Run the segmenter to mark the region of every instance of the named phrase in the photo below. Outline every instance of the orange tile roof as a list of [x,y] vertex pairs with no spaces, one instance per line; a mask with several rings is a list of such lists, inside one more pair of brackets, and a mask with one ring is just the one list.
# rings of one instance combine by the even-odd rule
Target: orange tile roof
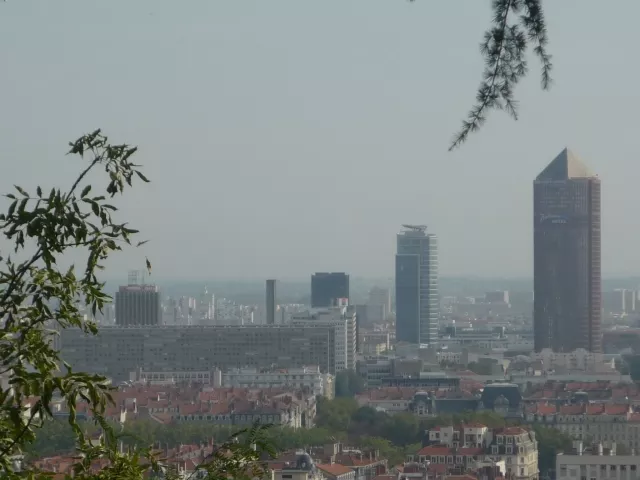
[[498,429],[497,433],[505,435],[518,435],[529,432],[527,430],[521,427],[505,427],[501,429]]
[[418,451],[416,455],[425,456],[443,456],[450,455],[453,449],[445,445],[435,445],[433,446],[427,446]]
[[343,465],[335,463],[336,464],[319,464],[315,466],[319,469],[333,476],[339,476],[347,474],[353,472],[352,469]]

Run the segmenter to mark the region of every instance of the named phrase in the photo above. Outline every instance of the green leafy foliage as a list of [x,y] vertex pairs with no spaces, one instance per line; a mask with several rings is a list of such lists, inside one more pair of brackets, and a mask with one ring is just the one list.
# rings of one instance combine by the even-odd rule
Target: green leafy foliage
[[[359,407],[353,399],[336,399],[331,401],[320,398],[318,406],[317,427],[308,429],[272,428],[267,433],[268,443],[278,451],[322,445],[338,441],[350,445],[374,448],[393,465],[400,463],[409,455],[419,451],[425,430],[436,427],[478,422],[493,428],[503,427],[507,425],[503,417],[491,411],[467,412],[455,415],[444,415],[422,418],[406,413],[390,415],[368,407]],[[143,447],[154,443],[158,448],[173,447],[179,444],[191,444],[211,440],[221,442],[233,436],[233,429],[229,426],[215,426],[202,422],[194,422],[166,425],[151,421],[134,421],[126,423],[120,439],[127,447]],[[533,428],[538,440],[540,470],[544,473],[554,467],[556,453],[569,450],[571,439],[560,431],[536,424]],[[46,455],[68,451],[73,441],[73,431],[64,429],[52,422],[44,427],[42,442],[38,440],[34,445],[39,450],[33,454]],[[50,438],[49,443],[43,438]]]
[[[20,478],[36,475],[27,468],[17,472],[12,459],[38,444],[41,428],[53,419],[52,404],[54,399],[63,403],[69,411],[68,423],[78,460],[74,467],[75,479],[96,478],[141,479],[150,468],[157,470],[162,467],[148,449],[142,448],[123,453],[117,449],[118,437],[105,418],[106,407],[112,402],[110,383],[105,377],[76,371],[62,360],[54,347],[55,336],[61,328],[79,328],[88,334],[97,334],[97,325],[86,320],[80,309],[82,303],[95,314],[112,300],[103,290],[104,284],[97,276],[109,254],[131,244],[137,230],[114,220],[117,208],[108,201],[132,186],[135,179],[149,181],[130,160],[137,148],[126,145],[112,145],[99,129],[70,143],[69,154],[78,156],[82,162],[79,174],[67,190],[53,187],[47,195],[43,186],[38,186],[33,194],[18,185],[6,197],[11,201],[6,213],[0,215],[0,230],[11,246],[12,253],[0,252],[0,352],[1,374],[10,385],[0,391],[0,469],[6,478]],[[251,470],[257,454],[246,442],[225,445],[224,459],[216,457],[204,466],[213,478],[220,478],[220,471]],[[76,414],[76,407],[80,401],[89,405],[95,425],[103,431],[101,442],[91,442],[86,429],[81,427]],[[87,179],[93,170],[104,170],[106,179],[102,193],[95,194]],[[73,250],[86,256],[81,268],[61,268],[62,259]],[[261,451],[267,449],[262,426],[246,432],[247,439]],[[98,474],[92,473],[91,465],[99,457],[108,465]]]
[[572,439],[565,434],[555,429],[534,424],[533,429],[536,434],[539,452],[538,463],[540,472],[544,473],[555,469],[555,462],[557,453],[570,451],[572,444]]

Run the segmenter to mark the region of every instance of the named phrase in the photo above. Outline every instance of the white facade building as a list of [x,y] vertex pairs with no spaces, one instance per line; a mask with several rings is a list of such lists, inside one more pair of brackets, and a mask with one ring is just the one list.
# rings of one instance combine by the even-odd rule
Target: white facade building
[[556,459],[556,480],[637,480],[640,469],[640,456],[632,455],[616,455],[615,444],[609,449],[604,449],[600,443],[591,451],[582,451],[582,442],[576,442],[576,452],[572,454],[557,454]]
[[328,398],[333,398],[334,387],[333,376],[329,374],[322,374],[318,366],[270,370],[265,369],[261,370],[249,368],[241,369],[232,369],[221,374],[220,385],[213,385],[224,387],[257,388],[270,388],[289,387],[297,389],[301,389],[308,388],[315,396],[320,395],[324,396]]
[[313,309],[309,311],[298,313],[291,316],[290,324],[294,326],[304,326],[313,323],[318,325],[331,326],[336,327],[335,344],[335,371],[337,373],[343,370],[351,369],[355,370],[356,366],[356,359],[357,321],[355,313],[353,309],[349,307],[334,307],[326,309]]
[[563,353],[554,352],[550,349],[544,349],[539,352],[530,354],[533,361],[539,360],[542,361],[544,371],[555,370],[559,369],[573,371],[581,371],[591,373],[611,373],[615,371],[615,363],[614,359],[607,359],[604,354],[590,352],[584,349],[577,349],[571,352]]

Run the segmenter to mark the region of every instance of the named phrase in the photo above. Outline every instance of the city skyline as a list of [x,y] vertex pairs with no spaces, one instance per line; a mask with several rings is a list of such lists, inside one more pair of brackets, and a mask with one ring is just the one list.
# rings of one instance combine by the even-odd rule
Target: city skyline
[[[315,270],[344,271],[367,277],[392,276],[397,224],[406,219],[419,219],[439,233],[441,275],[523,276],[532,274],[532,224],[524,213],[531,210],[531,179],[539,172],[539,161],[568,143],[611,185],[604,203],[603,264],[605,276],[633,274],[640,257],[628,220],[635,214],[629,197],[640,174],[631,132],[636,109],[635,67],[620,53],[611,54],[613,44],[628,44],[640,36],[631,23],[640,11],[640,4],[627,1],[621,25],[596,42],[584,23],[575,21],[576,0],[546,5],[556,69],[552,91],[541,93],[535,73],[519,83],[516,95],[521,109],[519,122],[492,111],[486,128],[459,151],[447,153],[448,142],[474,98],[482,62],[476,47],[491,11],[487,2],[468,2],[463,16],[456,5],[445,2],[436,8],[429,2],[340,2],[333,0],[304,4],[288,0],[277,5],[195,1],[191,9],[163,0],[103,5],[72,0],[62,6],[41,2],[5,2],[0,20],[0,40],[16,46],[0,53],[6,73],[0,100],[6,113],[0,124],[5,136],[3,156],[14,159],[12,175],[0,178],[0,190],[8,193],[16,182],[31,191],[39,179],[44,189],[65,185],[79,163],[65,156],[68,141],[101,126],[115,143],[125,142],[140,146],[136,159],[152,183],[135,187],[117,215],[151,241],[140,249],[126,250],[108,261],[106,274],[113,278],[150,258],[158,278],[228,277],[265,278],[304,277]],[[595,22],[601,12],[597,4],[580,4],[581,13]],[[604,89],[606,71],[621,72],[615,89]],[[593,72],[592,56],[606,59],[606,69]],[[103,108],[87,111],[85,98],[98,98]],[[448,65],[447,74],[433,75],[434,64]],[[88,83],[86,71],[105,71]],[[445,36],[449,39],[450,53],[438,46]],[[327,24],[331,26],[332,37],[325,40]],[[181,248],[186,234],[190,248]]]

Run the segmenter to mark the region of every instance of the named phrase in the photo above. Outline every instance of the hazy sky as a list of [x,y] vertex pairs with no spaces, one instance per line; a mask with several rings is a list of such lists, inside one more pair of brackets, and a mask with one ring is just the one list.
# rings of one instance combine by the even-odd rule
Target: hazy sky
[[538,64],[532,58],[530,78],[517,88],[522,120],[515,123],[499,112],[491,115],[486,128],[455,153],[447,153],[448,142],[473,101],[483,66],[477,47],[490,18],[489,1],[319,0],[107,0],[11,0],[0,4],[0,152],[3,170],[0,187],[4,192],[14,184],[66,185],[80,161],[64,156],[67,141],[100,126],[114,141],[139,144],[138,159],[153,182],[128,194],[121,214],[152,241],[141,250],[121,254],[110,262],[109,275],[125,278],[127,269],[141,267],[147,254],[161,277],[301,277],[318,270],[344,270],[360,276],[392,276],[396,234],[401,223],[424,223],[439,236],[441,274],[528,275],[532,270],[532,179],[564,146],[569,145],[603,180],[603,270],[606,275],[639,272],[637,187],[640,176],[638,125],[640,70],[633,59],[640,41],[638,0],[616,0],[615,11],[594,0],[545,1],[554,65],[555,86],[548,94],[539,90]]

